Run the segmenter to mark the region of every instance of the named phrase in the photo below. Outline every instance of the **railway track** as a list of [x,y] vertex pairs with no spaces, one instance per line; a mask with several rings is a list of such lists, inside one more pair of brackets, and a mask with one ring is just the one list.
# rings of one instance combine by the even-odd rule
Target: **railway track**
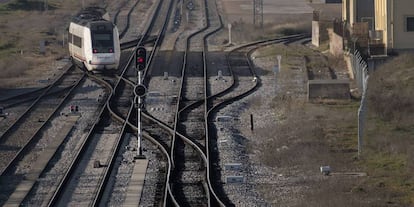
[[181,86],[179,91],[176,120],[174,130],[180,132],[188,139],[173,137],[172,159],[174,164],[174,170],[170,179],[172,182],[172,190],[177,202],[183,206],[211,206],[224,205],[217,198],[210,184],[209,169],[209,160],[206,153],[207,149],[208,138],[206,134],[205,118],[207,113],[205,105],[207,98],[207,78],[206,55],[208,51],[206,44],[206,38],[221,28],[221,24],[212,27],[210,24],[210,19],[214,18],[218,19],[218,15],[209,16],[209,5],[207,1],[202,1],[201,5],[194,4],[193,11],[202,10],[203,12],[197,12],[201,17],[207,20],[204,26],[188,36],[184,52],[184,59],[181,76]]
[[[222,77],[209,71],[209,62],[214,59],[210,53],[207,44],[209,37],[222,28],[221,20],[217,12],[215,2],[204,0],[193,4],[190,11],[194,21],[200,24],[202,19],[207,20],[201,28],[197,27],[185,36],[185,49],[183,53],[182,72],[179,78],[167,77],[173,86],[170,91],[163,94],[164,100],[176,108],[175,113],[161,112],[156,107],[143,112],[144,130],[143,136],[146,148],[151,153],[143,152],[148,156],[153,156],[150,162],[153,168],[159,169],[146,184],[144,191],[153,192],[141,200],[141,205],[170,206],[233,206],[223,189],[219,168],[213,117],[217,110],[254,92],[260,85],[260,80],[248,58],[252,50],[263,45],[290,41],[301,36],[284,37],[271,40],[251,43],[238,47],[231,51],[227,57],[228,71],[222,71],[229,77]],[[48,194],[41,203],[51,206],[72,205],[79,206],[122,205],[123,189],[116,184],[129,182],[122,180],[122,172],[131,171],[134,160],[136,142],[137,124],[136,111],[133,101],[133,90],[138,82],[134,66],[134,57],[135,49],[123,51],[126,60],[118,76],[108,76],[104,74],[88,74],[88,78],[102,85],[108,93],[104,106],[96,115],[96,122],[81,129],[88,132],[79,139],[79,146],[71,150],[72,158],[63,176],[55,180],[56,191]],[[148,87],[157,74],[151,68],[161,52],[160,47],[166,34],[168,22],[172,19],[177,20],[177,5],[184,5],[184,1],[160,0],[151,13],[154,19],[140,36],[140,40],[133,40],[127,44],[149,48],[148,66],[144,72],[143,83]],[[124,29],[121,34],[127,39],[128,30],[132,13],[140,6],[139,1],[126,3],[119,8],[129,8]],[[52,92],[43,89],[38,92],[54,96]],[[64,93],[73,86],[69,85],[61,89]],[[24,102],[12,103],[10,98],[10,107]],[[222,78],[228,81],[217,84]],[[48,165],[54,165],[60,161],[55,161]],[[29,98],[23,101],[28,102],[34,98]],[[32,203],[26,198],[26,204]],[[172,59],[175,54],[169,54]],[[170,117],[164,120],[164,116]]]
[[[106,126],[107,122],[111,122],[111,119],[100,119],[98,118],[94,126],[84,128],[84,130],[89,129],[90,133],[88,134],[87,138],[83,139],[83,138],[78,140],[84,144],[78,149],[82,149],[77,153],[80,155],[85,152],[89,153],[93,155],[94,152],[99,155],[94,157],[95,161],[100,161],[101,158],[103,162],[110,163],[114,158],[105,159],[105,157],[99,157],[103,155],[102,151],[90,150],[86,147],[88,146],[93,148],[100,145],[103,146],[114,146],[105,152],[110,156],[107,157],[116,157],[114,156],[119,150],[119,146],[121,146],[120,141],[121,143],[122,138],[125,134],[126,123],[117,125],[119,126],[114,125],[109,127],[111,132],[116,132],[121,131],[120,135],[118,136],[111,135],[107,136],[108,127]],[[95,79],[95,81],[100,82],[107,87],[107,91],[113,91],[112,85],[115,81],[114,77],[103,77],[105,78],[99,77],[99,78],[90,74],[89,77]],[[72,170],[78,167],[74,167],[86,163],[78,162],[81,156],[76,156],[70,168],[66,174],[60,185],[60,186],[64,186],[64,183],[67,182],[68,178],[72,176]],[[49,205],[53,205],[57,203],[58,197],[60,191],[58,187],[58,189],[52,199],[49,203]],[[78,186],[75,190],[71,191],[72,195],[79,195],[76,190],[82,190],[86,191],[91,189],[91,187],[83,188]],[[103,183],[101,181],[105,176],[100,177],[102,178],[98,178],[99,181],[96,181],[97,185],[96,184],[95,190],[91,190],[94,192],[100,192],[99,183]],[[104,107],[101,112],[103,117],[108,117],[109,112]],[[121,112],[122,114],[126,111],[122,108],[117,110]],[[84,164],[86,165],[84,172],[91,170],[87,168],[88,164]],[[98,202],[98,199],[92,199],[93,201],[89,203],[94,203]],[[46,109],[49,107],[40,106],[39,109]],[[21,122],[24,123],[31,123],[26,119]],[[101,143],[95,140],[105,140],[105,143]],[[43,118],[39,122],[46,122],[49,120],[43,120]],[[44,200],[48,200],[47,196],[43,196]],[[129,111],[131,111],[125,116],[129,116],[130,112],[132,111],[132,107]],[[65,199],[64,203],[67,204],[67,196]],[[8,136],[7,131],[3,137]],[[71,198],[75,199],[79,197],[73,196]],[[87,204],[88,199],[83,198]],[[44,201],[35,201],[40,203],[44,203]],[[102,170],[104,173],[105,174],[108,170]],[[92,143],[96,141],[95,145],[94,147]],[[10,163],[11,168],[14,166]],[[20,182],[18,180],[15,185]],[[128,93],[127,89],[125,93],[129,94]],[[45,111],[40,112],[45,114]],[[58,177],[57,181],[61,180]],[[40,186],[42,184],[35,184]],[[34,202],[32,201],[25,201],[28,202]],[[48,92],[44,92],[45,95]],[[101,118],[101,115],[97,116]],[[18,126],[16,124],[12,126]],[[95,139],[91,138],[89,137],[94,137]],[[20,198],[24,200],[24,197]],[[83,76],[84,78],[84,74],[82,71]],[[9,190],[4,188],[3,188],[5,190]],[[80,174],[82,173],[78,173],[78,175]],[[78,178],[80,177],[82,176],[78,176]],[[91,194],[91,196],[95,194]],[[112,92],[109,93],[112,94]],[[121,90],[124,91],[126,90]],[[13,184],[12,187],[13,189]]]
[[[9,126],[2,134],[0,138],[0,142],[2,149],[0,151],[3,161],[8,159],[9,161],[7,166],[1,165],[0,167],[2,175],[12,163],[11,157],[13,159],[18,159],[18,155],[26,148],[30,148],[32,142],[34,142],[36,136],[63,104],[70,94],[79,84],[84,77],[84,73],[75,69],[74,67],[68,67],[67,73],[65,73],[52,84],[29,106],[24,113],[19,116],[16,121]],[[62,89],[62,93],[47,94],[52,88],[56,90]],[[0,162],[3,164],[8,162]]]
[[[0,152],[1,160],[1,174],[0,181],[2,186],[1,194],[6,195],[11,195],[13,187],[24,180],[23,175],[33,171],[38,166],[27,166],[27,162],[23,158],[30,157],[35,160],[41,154],[44,149],[35,146],[43,138],[43,134],[53,119],[59,116],[58,112],[61,110],[65,103],[71,96],[73,92],[85,79],[85,74],[81,71],[73,67],[67,66],[67,71],[45,90],[15,122],[5,131],[1,137],[1,148]],[[61,88],[65,89],[59,93],[47,94],[51,89],[59,91]]]
[[[135,52],[132,52],[124,70],[116,82],[106,104],[105,110],[113,119],[122,124],[122,129],[118,139],[111,143],[105,143],[100,145],[105,145],[114,146],[108,155],[108,159],[105,163],[105,169],[101,176],[97,176],[101,182],[97,181],[92,183],[100,183],[91,189],[90,188],[92,180],[88,178],[87,167],[85,167],[84,172],[77,173],[75,172],[80,166],[90,166],[90,159],[83,164],[82,163],[83,158],[79,158],[74,161],[73,166],[74,172],[69,171],[65,179],[61,183],[58,190],[53,199],[49,204],[52,206],[70,202],[67,197],[72,201],[81,200],[87,203],[74,203],[77,204],[98,205],[104,203],[111,203],[112,192],[117,191],[114,186],[108,186],[110,175],[120,167],[115,165],[115,160],[121,148],[119,144],[124,142],[122,137],[126,134],[130,135],[131,139],[135,139],[127,129],[132,126],[134,133],[136,124],[130,124],[136,120],[130,114],[136,114],[134,107],[131,100],[133,100],[131,96],[133,87],[137,84],[134,81],[135,74],[133,65],[134,65],[133,59]],[[76,192],[85,192],[79,184],[83,183],[78,181],[79,185],[73,187],[69,186],[77,180],[82,180],[82,176],[88,179],[88,189],[94,193],[87,193],[90,195],[96,195],[88,198],[76,196],[82,194]],[[101,119],[97,126],[98,129],[91,129],[91,134],[95,134],[102,124],[104,129],[111,128],[111,120],[105,119]],[[171,8],[160,2],[156,10],[169,14],[163,10],[167,11]],[[146,37],[148,32],[154,28],[158,30],[156,23],[146,27],[149,29],[141,36]],[[147,134],[145,136],[157,145],[162,146],[153,138]],[[165,193],[157,193],[156,196],[161,196],[161,198],[166,198]],[[93,155],[85,154],[77,157],[94,157]],[[86,153],[93,151],[82,147]],[[168,16],[164,18],[157,18],[165,22]],[[94,148],[99,144],[88,146],[88,148]],[[153,199],[158,202],[162,202],[164,199]],[[138,42],[138,46],[143,42],[143,38]],[[158,40],[163,36],[161,32],[158,37]],[[93,143],[96,141],[92,140],[87,142]],[[151,54],[156,50],[155,46]],[[97,142],[103,138],[100,136]],[[99,157],[102,159],[102,152]],[[110,182],[117,182],[116,179]],[[166,176],[161,174],[161,178]],[[80,160],[79,164],[76,160]],[[77,189],[72,191],[69,189]],[[80,175],[85,173],[85,176]],[[166,23],[162,23],[164,26]],[[165,182],[163,186],[165,187]]]

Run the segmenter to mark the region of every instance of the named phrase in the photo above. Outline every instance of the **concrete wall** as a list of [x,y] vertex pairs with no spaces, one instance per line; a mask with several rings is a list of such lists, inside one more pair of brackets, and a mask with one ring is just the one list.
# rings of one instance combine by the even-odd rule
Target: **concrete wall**
[[400,49],[410,49],[414,48],[414,32],[406,32],[406,17],[414,17],[414,0],[375,0],[375,30],[383,30],[383,42],[388,50],[393,49],[399,50]]
[[347,80],[309,80],[308,83],[308,100],[317,99],[349,99],[350,97],[350,88],[349,81]]
[[315,46],[319,47],[320,45],[320,31],[319,22],[317,21],[312,21],[312,44]]
[[394,39],[394,44],[393,42],[394,49],[410,49],[414,48],[414,32],[407,32],[406,28],[406,18],[409,17],[414,17],[414,1],[412,0],[393,0],[394,4],[393,9],[394,7],[394,12],[391,14],[393,15],[394,28],[391,26],[390,32],[394,33],[389,35],[389,36]]
[[374,0],[343,0],[342,5],[342,20],[343,20],[350,24],[348,25],[352,25],[356,22],[360,22],[367,19],[367,17],[372,17],[370,18],[374,19]]
[[336,56],[344,55],[343,54],[343,40],[342,36],[339,35],[334,32],[333,33],[333,29],[328,29],[329,37],[329,47],[330,53]]
[[318,47],[319,47],[321,43],[329,40],[328,28],[332,28],[332,22],[328,21],[312,21],[312,44]]

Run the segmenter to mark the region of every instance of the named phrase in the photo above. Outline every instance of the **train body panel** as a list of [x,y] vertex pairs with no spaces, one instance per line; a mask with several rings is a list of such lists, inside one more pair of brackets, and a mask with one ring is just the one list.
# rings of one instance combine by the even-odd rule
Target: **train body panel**
[[69,52],[72,59],[78,66],[83,67],[90,71],[97,70],[112,70],[118,68],[120,59],[120,52],[119,33],[117,27],[112,23],[106,20],[108,14],[103,14],[95,11],[87,10],[87,12],[80,13],[69,25]]

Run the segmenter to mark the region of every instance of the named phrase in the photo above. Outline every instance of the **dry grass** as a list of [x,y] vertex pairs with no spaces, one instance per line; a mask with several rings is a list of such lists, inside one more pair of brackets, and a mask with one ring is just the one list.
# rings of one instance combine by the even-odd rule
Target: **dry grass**
[[[0,26],[2,33],[0,37],[0,67],[2,71],[0,78],[14,78],[28,75],[27,72],[34,70],[41,65],[46,63],[51,60],[59,58],[67,54],[67,50],[66,45],[62,45],[64,36],[67,32],[68,23],[72,15],[78,12],[81,1],[67,0],[63,1],[53,0],[48,0],[48,10],[44,11],[44,1],[24,0],[16,0],[6,4],[0,4]],[[45,42],[45,53],[41,55],[40,46],[40,42]],[[98,3],[102,1],[96,0],[89,0],[86,4]]]
[[[12,55],[9,60],[9,58],[0,59],[0,68],[2,68],[2,72],[0,74],[0,78],[15,77],[17,77],[23,74],[28,68],[30,64],[29,63],[29,62],[20,55]],[[14,60],[18,59],[21,61],[16,61]]]
[[[269,23],[264,24],[263,28],[256,26],[241,19],[232,22],[232,42],[235,44],[239,44],[270,38],[277,36],[283,36],[302,33],[311,33],[311,27],[310,23],[306,22],[297,22],[281,24]],[[224,29],[216,34],[213,38],[217,38],[221,40],[221,41],[216,40],[215,42],[219,42],[224,45],[228,43],[228,29],[226,24]]]
[[[363,153],[359,160],[357,156],[357,113],[359,105],[358,101],[346,101],[324,100],[311,103],[306,102],[300,86],[302,82],[297,79],[300,65],[304,55],[312,56],[315,51],[292,47],[279,46],[269,47],[255,54],[258,57],[274,56],[281,53],[285,62],[282,72],[278,74],[280,87],[280,92],[273,100],[271,105],[279,121],[275,125],[255,130],[256,134],[267,141],[258,147],[260,151],[259,157],[264,163],[292,180],[280,186],[264,186],[261,191],[268,201],[274,200],[275,207],[287,202],[288,206],[412,206],[414,202],[414,165],[413,152],[414,140],[413,110],[414,105],[412,95],[414,85],[413,72],[414,56],[403,56],[385,65],[384,68],[371,75],[369,89],[370,99],[370,113],[365,133]],[[326,177],[320,175],[317,168],[322,165],[330,165],[334,172],[366,172],[368,176],[360,177],[337,174]],[[289,188],[289,195],[294,198],[282,200],[275,198],[275,193],[285,188]],[[336,60],[328,59],[328,65],[336,65],[341,68],[343,64]],[[318,60],[311,57],[311,61]],[[388,113],[386,117],[384,111]]]
[[406,205],[414,205],[414,162],[413,158],[414,134],[414,98],[412,95],[414,90],[414,55],[410,54],[404,54],[385,64],[370,76],[368,91],[368,114],[366,136],[366,150],[362,161],[374,178],[371,182],[380,183],[396,195],[391,198],[393,202],[402,202]]

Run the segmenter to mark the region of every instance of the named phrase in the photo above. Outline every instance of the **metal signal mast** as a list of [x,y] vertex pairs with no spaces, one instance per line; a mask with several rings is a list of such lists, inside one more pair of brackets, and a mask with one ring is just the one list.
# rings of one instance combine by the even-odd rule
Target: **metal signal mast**
[[259,25],[262,29],[263,27],[263,0],[253,0],[253,24],[255,25]]

